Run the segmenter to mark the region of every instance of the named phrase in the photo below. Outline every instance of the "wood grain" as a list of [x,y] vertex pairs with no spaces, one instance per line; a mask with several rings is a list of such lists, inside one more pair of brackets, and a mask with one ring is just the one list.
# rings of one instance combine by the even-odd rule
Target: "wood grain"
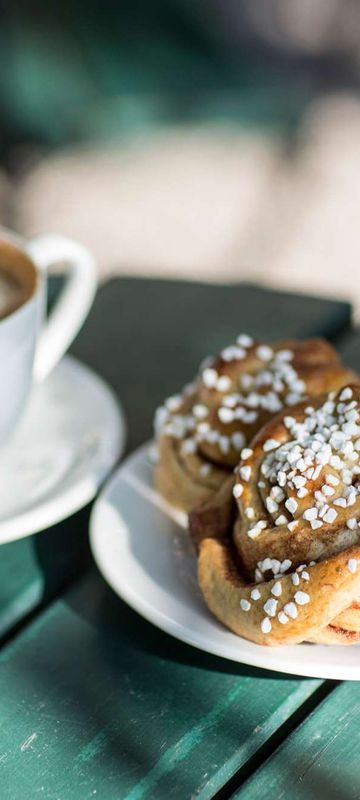
[[345,303],[283,293],[245,284],[222,285],[143,279],[122,278],[112,280],[102,287],[86,324],[72,348],[72,352],[103,375],[119,394],[124,405],[129,430],[128,451],[152,436],[153,411],[167,396],[175,392],[194,376],[200,363],[207,355],[216,353],[243,331],[255,337],[274,340],[291,336],[301,338],[316,335],[321,335],[333,340],[350,328],[350,306]]
[[167,636],[144,621],[122,603],[105,585],[97,574],[91,574],[59,599],[0,654],[0,687],[3,724],[0,733],[1,781],[12,800],[41,796],[45,800],[82,800],[94,796],[99,800],[184,800],[191,797],[210,798],[320,685],[321,681],[279,676],[221,660],[191,648]]
[[233,800],[262,800],[266,797],[287,798],[294,800],[356,800],[360,797],[359,770],[360,730],[359,724],[360,704],[359,688],[357,683],[348,682],[341,685],[321,705],[287,740],[254,776],[244,784],[240,790],[232,795]]

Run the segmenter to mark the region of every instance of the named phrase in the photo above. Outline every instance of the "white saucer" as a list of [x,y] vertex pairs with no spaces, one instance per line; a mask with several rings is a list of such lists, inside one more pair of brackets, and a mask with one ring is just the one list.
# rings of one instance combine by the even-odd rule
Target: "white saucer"
[[360,679],[359,646],[342,647],[305,644],[285,647],[262,647],[234,635],[213,618],[204,603],[197,585],[195,557],[187,532],[184,528],[184,515],[173,511],[152,488],[152,467],[147,443],[126,460],[105,487],[94,506],[90,522],[91,545],[95,559],[103,575],[115,591],[142,616],[169,634],[202,650],[231,660],[281,672],[312,677],[353,680]]
[[68,356],[63,359],[44,383],[34,388],[26,412],[8,445],[1,450],[0,459],[0,544],[24,537],[44,529],[60,521],[84,506],[94,497],[99,487],[115,463],[124,447],[125,429],[122,413],[112,391],[96,374],[73,358]]

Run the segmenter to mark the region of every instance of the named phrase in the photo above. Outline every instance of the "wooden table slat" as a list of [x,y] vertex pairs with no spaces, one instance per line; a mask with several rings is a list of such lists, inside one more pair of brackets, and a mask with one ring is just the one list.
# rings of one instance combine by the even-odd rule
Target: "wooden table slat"
[[70,581],[78,576],[89,564],[91,558],[88,545],[88,532],[89,506],[69,519],[33,536],[9,543],[1,546],[0,575],[0,642],[10,636],[12,631],[31,613],[54,598]]
[[338,349],[345,363],[360,374],[360,332],[356,330],[350,330],[339,340]]
[[97,800],[177,800],[190,797],[211,798],[249,758],[320,685],[322,681],[281,676],[224,661],[198,651],[167,636],[136,615],[111,592],[97,574],[92,573],[67,592],[0,653],[0,685],[2,725],[0,735],[1,781],[12,800],[41,796],[45,800],[82,800],[96,796]]
[[289,294],[244,284],[231,285],[203,284],[181,281],[123,278],[111,280],[101,288],[87,322],[71,351],[85,362],[99,371],[118,392],[124,406],[129,432],[128,449],[132,450],[152,435],[153,412],[166,396],[177,391],[195,375],[202,360],[210,353],[216,353],[244,330],[256,338],[274,340],[291,337],[324,336],[332,340],[350,329],[351,305],[342,302]]
[[360,736],[359,716],[360,712],[360,696],[358,683],[348,682],[340,685],[287,740],[265,764],[233,796],[233,800],[263,800],[264,797],[289,798],[297,800],[360,800],[360,768],[359,764]]

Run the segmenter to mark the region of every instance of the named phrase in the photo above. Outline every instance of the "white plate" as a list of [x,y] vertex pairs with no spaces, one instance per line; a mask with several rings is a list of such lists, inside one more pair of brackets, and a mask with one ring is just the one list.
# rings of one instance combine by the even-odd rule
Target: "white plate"
[[206,608],[197,584],[195,556],[185,526],[185,516],[169,507],[152,488],[152,467],[147,443],[127,459],[104,488],[94,506],[90,522],[91,545],[95,559],[106,580],[123,599],[146,619],[173,636],[202,650],[234,661],[281,672],[312,677],[356,680],[360,679],[360,649],[355,645],[348,647],[305,644],[283,647],[262,647],[234,635],[219,623]]
[[34,388],[24,416],[7,446],[1,450],[0,467],[0,544],[27,536],[55,524],[86,505],[95,495],[99,487],[114,465],[124,446],[125,431],[122,413],[112,391],[96,374],[76,360],[67,356],[59,364],[44,383]]

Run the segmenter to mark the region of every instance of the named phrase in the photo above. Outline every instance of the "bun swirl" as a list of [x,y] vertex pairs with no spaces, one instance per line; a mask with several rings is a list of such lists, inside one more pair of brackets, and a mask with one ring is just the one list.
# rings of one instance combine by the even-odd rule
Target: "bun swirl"
[[210,610],[234,632],[261,644],[286,644],[304,641],[347,644],[360,640],[360,385],[347,385],[340,392],[311,398],[279,413],[259,431],[236,469],[236,480],[233,490],[238,511],[230,539],[203,538],[199,546],[199,584]]
[[[233,479],[233,469],[239,463],[240,454],[260,428],[285,407],[295,405],[305,397],[339,388],[357,376],[343,367],[331,345],[320,339],[301,341],[290,340],[271,345],[254,341],[244,333],[237,338],[236,343],[226,348],[215,358],[208,359],[201,367],[199,375],[193,384],[187,387],[178,395],[169,398],[157,412],[155,422],[159,453],[158,463],[155,472],[155,482],[159,491],[170,503],[189,512],[203,503],[210,502],[210,509],[228,521]],[[193,520],[194,526],[202,527],[202,514]],[[221,508],[216,496],[220,492]]]

